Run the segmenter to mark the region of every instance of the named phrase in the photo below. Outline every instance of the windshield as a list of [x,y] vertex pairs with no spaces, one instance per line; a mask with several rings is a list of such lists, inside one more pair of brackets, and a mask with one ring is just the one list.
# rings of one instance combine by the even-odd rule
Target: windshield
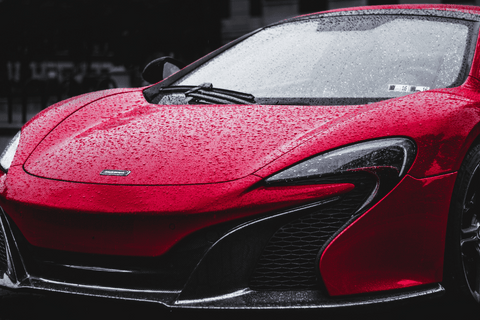
[[431,89],[449,87],[456,83],[465,61],[467,42],[469,35],[469,25],[464,21],[444,18],[412,16],[378,15],[380,16],[365,16],[331,17],[298,21],[269,27],[255,34],[215,57],[174,83],[174,85],[196,85],[207,82],[212,83],[216,87],[251,93],[256,97],[275,98],[389,98]]

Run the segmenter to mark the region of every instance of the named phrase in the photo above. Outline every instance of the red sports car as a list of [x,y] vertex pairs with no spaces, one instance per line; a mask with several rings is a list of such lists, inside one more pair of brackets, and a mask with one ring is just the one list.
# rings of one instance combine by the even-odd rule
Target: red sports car
[[0,286],[12,289],[29,289],[154,302],[173,308],[326,308],[373,304],[462,291],[465,301],[480,304],[480,60],[479,45],[480,7],[447,5],[367,6],[310,14],[273,24],[251,33],[184,68],[172,58],[160,58],[145,68],[144,78],[154,84],[145,88],[116,89],[82,95],[53,105],[27,123],[2,153],[0,180]]

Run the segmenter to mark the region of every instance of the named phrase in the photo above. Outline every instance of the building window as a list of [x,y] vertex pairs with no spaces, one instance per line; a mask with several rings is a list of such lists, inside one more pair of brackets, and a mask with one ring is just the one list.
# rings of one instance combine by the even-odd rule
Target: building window
[[214,0],[213,3],[217,8],[221,18],[225,19],[230,18],[231,13],[230,0]]
[[262,16],[263,12],[262,0],[249,0],[250,12],[250,16],[254,17],[258,17]]
[[475,5],[475,1],[471,0],[472,1],[466,0],[442,0],[441,3],[444,4],[460,4],[471,5]]
[[399,1],[397,0],[368,0],[367,3],[369,5],[384,5],[395,4],[399,4]]
[[298,1],[299,11],[301,13],[311,13],[328,10],[328,1],[316,0],[300,0]]

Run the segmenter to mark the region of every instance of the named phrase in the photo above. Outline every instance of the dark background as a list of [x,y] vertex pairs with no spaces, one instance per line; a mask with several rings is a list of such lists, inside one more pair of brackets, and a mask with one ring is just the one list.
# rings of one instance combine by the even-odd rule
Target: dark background
[[[27,121],[41,110],[58,101],[87,92],[119,87],[138,87],[148,84],[141,79],[141,72],[146,64],[157,57],[171,56],[187,65],[222,45],[221,34],[221,18],[228,17],[230,10],[230,1],[222,0],[18,0],[0,0],[0,136],[12,136]],[[263,0],[253,0],[259,3]]]
[[[136,87],[148,84],[141,79],[141,72],[146,64],[155,58],[169,55],[187,65],[226,43],[252,30],[267,24],[290,16],[355,5],[395,4],[409,2],[408,0],[197,0],[0,0],[0,129],[16,121],[18,127],[40,110],[57,101],[82,93],[115,87]],[[114,65],[121,69],[123,80],[112,85],[110,79]],[[474,4],[476,0],[441,0],[440,2]],[[105,63],[101,68],[92,66],[96,63]],[[227,24],[222,28],[222,20]]]
[[[73,62],[75,67],[64,78],[76,75],[82,65],[84,74],[89,72],[92,61],[107,61],[119,66],[124,66],[129,74],[131,86],[142,86],[140,72],[148,61],[159,56],[170,55],[186,63],[190,63],[220,46],[220,19],[228,10],[228,1],[220,0],[127,0],[121,1],[107,0],[0,0],[0,92],[4,96],[9,93],[18,94],[26,83],[32,79],[31,62],[39,64],[45,61],[66,61]],[[20,70],[17,77],[9,76],[8,63],[15,62]],[[82,90],[74,93],[79,94]],[[51,78],[58,76],[54,74]]]
[[[187,64],[192,62],[222,45],[221,20],[229,15],[229,3],[224,0],[17,0],[0,0],[0,152],[9,139],[23,125],[22,112],[33,114],[42,108],[62,98],[96,89],[85,81],[76,87],[70,86],[67,91],[62,85],[71,81],[81,72],[83,80],[88,79],[89,66],[94,62],[102,61],[124,68],[131,86],[144,85],[140,76],[144,66],[155,57],[170,55]],[[394,319],[457,318],[472,317],[471,310],[450,300],[443,300],[377,310],[347,311],[339,314],[313,311],[247,312],[196,312],[166,311],[156,305],[121,302],[73,297],[13,294],[7,291],[0,290],[0,319],[31,319],[35,317],[47,317],[55,319],[114,318],[118,319],[145,318],[194,318],[206,314],[210,317],[221,317],[238,316],[259,319],[264,317],[285,319],[296,318],[349,319],[353,318]],[[31,63],[41,64],[47,61],[73,62],[73,67],[68,74],[61,75],[53,73],[52,77],[33,79]],[[299,6],[300,13],[329,9],[325,1],[300,1]],[[260,1],[250,1],[252,16],[262,15]],[[11,69],[13,61],[19,69],[17,77],[11,77]],[[97,73],[89,79],[98,84],[103,75]],[[13,121],[8,121],[7,110],[8,105],[12,107]],[[368,4],[395,3],[399,1],[372,1]]]
[[22,65],[21,80],[25,81],[28,76],[28,64],[33,61],[38,62],[49,60],[68,60],[76,63],[89,62],[93,60],[105,60],[128,67],[137,67],[146,64],[154,54],[174,54],[179,59],[185,62],[190,62],[197,59],[220,46],[220,18],[228,2],[219,0],[69,0],[2,0],[0,4],[0,39],[2,46],[0,53],[0,76],[3,81],[7,80],[6,62],[19,60]]

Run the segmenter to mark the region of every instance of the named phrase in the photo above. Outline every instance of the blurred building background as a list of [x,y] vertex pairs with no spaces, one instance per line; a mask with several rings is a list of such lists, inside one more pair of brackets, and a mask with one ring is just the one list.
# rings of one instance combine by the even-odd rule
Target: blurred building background
[[228,7],[222,16],[221,25],[221,38],[223,43],[233,40],[248,32],[269,24],[286,18],[308,13],[348,7],[390,4],[432,3],[443,3],[469,5],[480,5],[480,0],[377,0],[224,0],[228,3]]
[[154,58],[169,55],[188,64],[226,43],[250,31],[279,20],[307,13],[346,7],[383,4],[430,3],[449,3],[473,5],[480,5],[480,0],[327,0],[110,0],[0,0],[0,129],[9,126],[17,127],[43,108],[59,100],[83,93],[107,88],[140,86],[145,85],[140,76],[144,66]]

